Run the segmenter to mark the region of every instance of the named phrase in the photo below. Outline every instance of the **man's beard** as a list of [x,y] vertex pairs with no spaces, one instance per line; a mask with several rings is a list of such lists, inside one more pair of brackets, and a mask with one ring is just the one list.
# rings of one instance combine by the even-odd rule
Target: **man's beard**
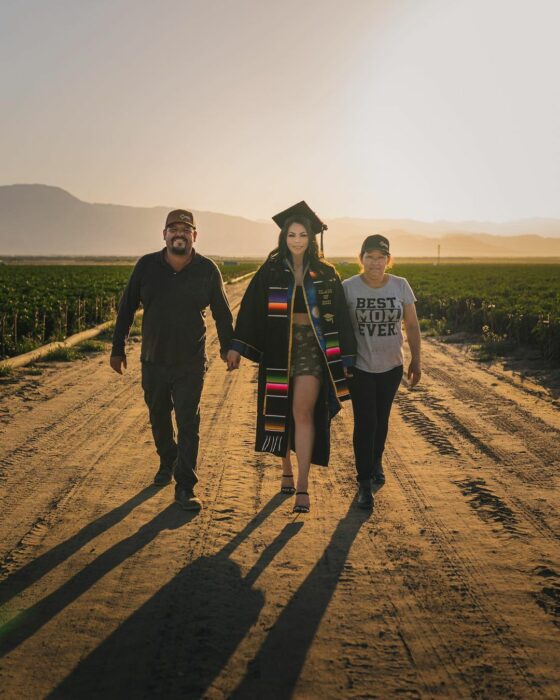
[[175,255],[183,256],[187,254],[187,250],[186,247],[177,247],[172,245],[171,248],[171,252]]
[[183,240],[185,239],[173,239],[171,243],[171,247],[170,252],[175,255],[182,256],[186,255],[191,252],[187,245],[185,241],[185,246],[176,246],[175,243],[176,240]]

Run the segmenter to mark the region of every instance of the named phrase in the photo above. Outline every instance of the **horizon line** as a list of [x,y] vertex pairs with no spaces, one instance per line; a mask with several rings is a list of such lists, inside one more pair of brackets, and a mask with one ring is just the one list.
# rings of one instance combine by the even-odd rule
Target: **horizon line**
[[[399,216],[354,216],[350,215],[328,216],[322,215],[322,218],[332,221],[408,221],[430,225],[453,224],[488,224],[505,225],[533,221],[545,221],[560,222],[560,216],[545,216],[536,214],[514,219],[484,219],[470,218],[454,219],[438,218],[430,220],[420,219],[405,215]],[[169,205],[144,205],[124,204],[112,202],[90,201],[82,199],[60,185],[54,185],[37,182],[26,183],[20,183],[2,184],[0,188],[21,187],[40,187],[49,189],[58,190],[84,204],[104,206],[111,206],[138,209],[165,209],[171,211],[176,208]],[[201,214],[210,214],[245,219],[254,223],[269,224],[269,219],[260,217],[253,217],[242,214],[233,214],[221,211],[217,211],[192,207],[192,211]],[[271,226],[273,223],[271,217],[270,219]]]

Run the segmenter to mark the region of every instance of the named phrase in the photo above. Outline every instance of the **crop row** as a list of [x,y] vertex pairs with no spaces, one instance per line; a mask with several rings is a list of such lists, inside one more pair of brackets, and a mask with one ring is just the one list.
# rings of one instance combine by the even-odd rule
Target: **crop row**
[[[116,266],[86,265],[18,266],[5,265],[0,267],[0,359],[25,352],[50,341],[63,339],[68,336],[113,318],[119,301],[132,269],[130,265]],[[221,271],[225,281],[242,275],[256,267],[254,263],[220,264]]]

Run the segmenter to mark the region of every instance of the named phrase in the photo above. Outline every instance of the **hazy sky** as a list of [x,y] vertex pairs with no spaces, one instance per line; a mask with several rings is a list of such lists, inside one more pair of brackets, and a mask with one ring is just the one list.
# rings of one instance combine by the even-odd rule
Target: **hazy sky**
[[265,218],[303,197],[323,216],[394,217],[503,220],[533,216],[560,217],[560,0],[152,0],[2,0],[0,7],[0,184],[39,182],[61,186],[83,200],[149,206],[180,206]]

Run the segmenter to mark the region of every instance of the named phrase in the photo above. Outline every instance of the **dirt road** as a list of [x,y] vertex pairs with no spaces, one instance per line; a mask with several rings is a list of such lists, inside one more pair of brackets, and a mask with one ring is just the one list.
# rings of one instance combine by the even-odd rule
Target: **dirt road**
[[[352,451],[352,413],[350,405],[334,420],[332,466],[311,470],[312,514],[292,516],[292,499],[278,495],[280,469],[274,458],[253,453],[256,367],[246,362],[240,371],[228,375],[217,355],[215,332],[210,321],[209,343],[210,365],[203,398],[199,493],[206,507],[199,515],[188,515],[172,503],[173,489],[150,487],[157,465],[139,381],[139,344],[131,348],[128,373],[122,379],[111,372],[104,356],[48,368],[41,376],[24,375],[2,384],[0,404],[2,619],[0,695],[7,698],[453,698],[560,698],[560,414],[550,401],[470,362],[458,350],[431,342],[425,344],[425,377],[418,391],[401,387],[393,414],[386,460],[387,484],[377,494],[372,515],[356,509]],[[229,292],[235,306],[243,287]]]

